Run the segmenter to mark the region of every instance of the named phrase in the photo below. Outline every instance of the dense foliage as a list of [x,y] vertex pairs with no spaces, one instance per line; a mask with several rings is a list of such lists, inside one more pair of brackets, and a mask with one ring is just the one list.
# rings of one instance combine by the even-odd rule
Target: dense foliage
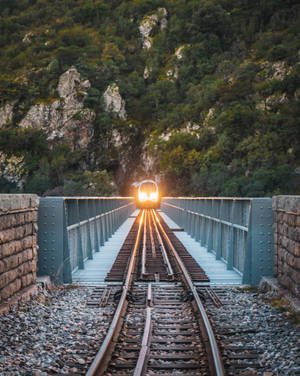
[[[115,190],[110,177],[117,174],[121,156],[127,153],[128,180],[136,178],[139,172],[136,161],[145,149],[153,160],[153,173],[162,175],[167,192],[174,195],[245,196],[261,196],[279,194],[300,194],[300,123],[300,0],[44,0],[0,0],[0,107],[10,101],[14,101],[14,115],[11,122],[0,129],[0,151],[8,156],[22,156],[24,163],[25,182],[22,190],[40,193],[67,194],[111,194]],[[83,77],[89,79],[92,85],[85,106],[93,109],[96,114],[94,140],[87,153],[75,153],[65,145],[50,145],[42,131],[34,129],[20,130],[17,125],[31,105],[40,101],[50,101],[57,97],[56,89],[59,76],[74,64]],[[103,93],[111,82],[117,82],[122,96],[126,102],[127,120],[122,120],[104,111]],[[143,48],[139,27],[144,17],[157,13],[163,6],[167,11],[167,25],[164,29],[158,24],[151,30],[152,45],[150,49]],[[121,153],[109,142],[114,128],[126,139]],[[18,188],[2,178],[0,182],[0,191],[14,191]],[[146,65],[149,69],[149,77],[143,78]],[[181,59],[174,53],[180,48]],[[119,188],[124,193],[125,184]]]

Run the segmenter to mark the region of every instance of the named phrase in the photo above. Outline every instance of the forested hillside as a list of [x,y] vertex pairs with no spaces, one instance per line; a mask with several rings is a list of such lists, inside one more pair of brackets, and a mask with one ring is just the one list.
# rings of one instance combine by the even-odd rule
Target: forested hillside
[[89,194],[93,195],[128,194],[131,182],[150,176],[160,178],[166,192],[171,195],[224,196],[268,196],[278,194],[300,194],[300,0],[0,0],[0,192],[35,192],[39,194]]

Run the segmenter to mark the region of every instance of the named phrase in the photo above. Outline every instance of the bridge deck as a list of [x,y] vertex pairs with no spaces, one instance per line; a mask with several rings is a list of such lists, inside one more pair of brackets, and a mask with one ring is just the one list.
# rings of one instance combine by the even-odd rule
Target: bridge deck
[[[100,284],[104,283],[106,275],[110,270],[125,239],[130,229],[134,222],[135,218],[138,214],[139,210],[136,210],[120,227],[98,252],[94,253],[92,260],[87,260],[84,265],[85,268],[76,270],[72,275],[73,283],[86,284]],[[174,233],[202,268],[210,279],[210,284],[221,285],[242,285],[242,276],[234,270],[227,270],[226,265],[223,261],[215,259],[215,255],[213,253],[209,252],[185,232],[174,232]],[[170,228],[179,228],[177,224],[173,221],[164,213],[161,210],[160,213]]]
[[[173,232],[177,237],[183,244],[189,252],[204,270],[210,280],[210,284],[221,285],[242,285],[242,277],[239,273],[234,270],[227,270],[226,265],[223,261],[215,259],[215,254],[208,252],[206,248],[201,246],[199,242],[195,241],[192,237],[185,232]],[[170,228],[174,229],[178,229],[180,227],[164,213],[161,210],[160,214],[166,222]]]
[[73,272],[72,278],[74,283],[87,284],[104,283],[105,278],[107,274],[111,268],[124,241],[139,212],[137,209],[119,228],[105,244],[100,248],[100,252],[93,253],[93,260],[87,260],[84,264],[84,269],[79,269]]

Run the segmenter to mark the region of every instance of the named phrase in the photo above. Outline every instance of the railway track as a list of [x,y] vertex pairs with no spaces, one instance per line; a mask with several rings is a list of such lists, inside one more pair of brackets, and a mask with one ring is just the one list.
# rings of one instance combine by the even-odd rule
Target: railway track
[[155,211],[147,209],[142,211],[126,240],[123,255],[119,255],[109,275],[107,280],[123,281],[122,288],[115,293],[115,297],[120,297],[116,310],[106,337],[87,373],[87,376],[102,375],[108,376],[113,375],[119,376],[132,375],[136,376],[147,375],[185,375],[189,376],[206,375],[224,375],[224,369],[214,335],[197,290],[193,283],[192,275],[197,280],[208,281],[206,275],[193,259],[189,256],[183,246],[176,243],[172,237],[173,233],[166,225]]

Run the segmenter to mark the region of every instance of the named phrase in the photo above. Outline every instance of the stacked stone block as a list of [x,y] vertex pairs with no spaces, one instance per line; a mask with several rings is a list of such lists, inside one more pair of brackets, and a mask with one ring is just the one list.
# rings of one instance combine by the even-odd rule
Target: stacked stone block
[[39,199],[37,195],[26,195],[0,194],[0,304],[12,297],[18,292],[29,287],[36,281],[37,258],[37,222]]
[[277,196],[273,198],[274,222],[274,258],[275,256],[274,262],[275,268],[274,273],[278,280],[278,282],[290,290],[295,296],[300,297],[300,196]]

